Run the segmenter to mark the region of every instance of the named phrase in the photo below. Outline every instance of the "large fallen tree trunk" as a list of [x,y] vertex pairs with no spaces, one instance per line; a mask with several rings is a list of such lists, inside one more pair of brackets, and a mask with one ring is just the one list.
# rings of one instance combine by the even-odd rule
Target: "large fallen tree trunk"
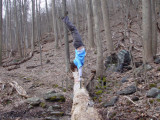
[[73,99],[72,110],[71,115],[72,113],[71,120],[102,120],[102,117],[98,112],[96,108],[94,108],[94,106],[93,102],[89,96],[88,92],[87,91],[83,86],[80,89],[80,82],[76,82],[78,81],[78,72],[73,72],[73,76],[75,81],[74,82],[74,92],[73,90],[74,95]]

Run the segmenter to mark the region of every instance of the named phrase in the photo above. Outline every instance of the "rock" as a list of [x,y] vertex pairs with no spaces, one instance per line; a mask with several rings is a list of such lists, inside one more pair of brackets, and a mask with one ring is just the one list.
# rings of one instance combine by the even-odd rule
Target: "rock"
[[160,88],[160,83],[158,83],[157,86],[157,88]]
[[148,71],[152,69],[152,66],[148,64],[144,66],[143,64],[142,66],[135,69],[135,73],[139,76],[146,68],[146,71]]
[[159,99],[160,99],[160,93],[159,93],[156,98]]
[[133,97],[132,98],[133,101],[138,101],[139,99],[139,97],[135,96]]
[[136,86],[134,85],[130,85],[132,86],[129,86],[123,90],[117,92],[118,95],[128,95],[132,94],[136,92]]
[[26,101],[27,103],[33,106],[38,106],[41,102],[40,98],[36,97],[31,97],[33,98],[28,98]]
[[114,106],[114,104],[118,101],[119,97],[117,96],[112,97],[114,98],[110,98],[112,99],[108,102],[104,104],[104,107],[109,107]]
[[49,106],[47,110],[49,112],[53,111],[53,107],[51,106]]
[[140,67],[143,63],[142,61],[138,62],[135,62],[135,66],[136,68]]
[[55,112],[50,112],[50,115],[61,116],[65,115],[64,114],[64,112],[58,111],[53,111]]
[[153,63],[160,64],[160,57],[157,57],[154,61],[155,62]]
[[46,64],[50,63],[50,61],[51,60],[47,59]]
[[61,106],[59,105],[53,105],[53,107],[52,105],[53,109],[61,109]]
[[160,107],[156,107],[155,109],[156,111],[160,111]]
[[150,98],[155,98],[160,92],[160,90],[156,88],[152,88],[147,92],[146,96]]
[[121,83],[123,83],[128,82],[127,77],[128,76],[126,76],[122,78]]
[[57,93],[48,93],[44,95],[44,99],[49,101],[58,102],[65,102],[65,98],[64,95]]
[[118,62],[118,58],[116,54],[114,54],[116,53],[112,54],[106,58],[105,65],[106,69],[107,68],[111,67],[109,66],[113,64],[116,65]]
[[125,50],[121,50],[118,54],[117,57],[118,55],[118,62],[117,71],[119,72],[123,72],[123,68],[126,66],[130,65],[131,60],[129,52]]
[[59,118],[53,117],[46,117],[45,120],[59,120]]

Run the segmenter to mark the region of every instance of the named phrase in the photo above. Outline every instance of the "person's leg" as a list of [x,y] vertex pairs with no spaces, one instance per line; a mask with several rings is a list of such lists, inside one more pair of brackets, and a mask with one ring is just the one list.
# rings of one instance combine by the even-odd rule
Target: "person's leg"
[[82,68],[81,66],[78,70],[79,76],[79,80],[81,80],[82,74]]

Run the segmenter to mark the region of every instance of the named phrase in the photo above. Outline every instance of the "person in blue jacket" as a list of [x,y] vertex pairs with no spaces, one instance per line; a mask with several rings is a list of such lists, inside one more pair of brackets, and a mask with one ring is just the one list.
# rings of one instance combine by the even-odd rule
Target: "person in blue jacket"
[[70,66],[72,71],[76,71],[74,70],[78,69],[79,77],[79,81],[81,80],[82,74],[82,68],[84,64],[86,53],[83,42],[82,43],[82,39],[77,29],[70,21],[68,15],[67,17],[68,13],[67,11],[65,15],[62,19],[63,21],[66,25],[69,30],[70,30],[73,37],[73,45],[75,49],[75,60],[74,58],[73,62],[71,62]]

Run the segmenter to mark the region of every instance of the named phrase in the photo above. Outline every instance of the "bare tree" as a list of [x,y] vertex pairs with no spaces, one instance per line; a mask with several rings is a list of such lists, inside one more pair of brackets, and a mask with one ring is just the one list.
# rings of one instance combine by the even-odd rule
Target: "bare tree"
[[32,37],[31,41],[32,39],[31,43],[31,47],[32,53],[34,51],[34,47],[35,33],[35,2],[36,1],[32,0]]
[[103,56],[102,43],[102,39],[100,35],[100,30],[99,26],[100,24],[99,20],[98,11],[97,0],[93,0],[93,10],[95,25],[95,32],[96,36],[97,48],[97,54],[96,69],[96,76],[98,77],[102,77],[103,75],[104,70],[103,61]]
[[18,23],[17,10],[17,4],[16,0],[14,0],[14,4],[15,14],[15,29],[16,33],[15,37],[17,41],[16,41],[18,45],[18,51],[19,51],[21,58],[22,56],[21,43],[19,36],[19,30]]
[[114,50],[112,38],[111,35],[112,37],[110,27],[109,16],[108,5],[107,7],[108,3],[107,5],[107,0],[101,0],[101,4],[103,16],[103,20],[105,31],[105,36],[107,40],[107,47],[109,51],[110,54],[113,50]]
[[0,0],[0,67],[2,64],[2,32],[3,34],[2,27],[2,0]]
[[143,58],[144,56],[144,60],[145,64],[147,62],[151,62],[153,60],[152,47],[152,21],[151,17],[152,19],[151,14],[151,0],[142,0],[142,20],[143,36],[143,45],[144,49],[143,53],[144,51],[143,55],[144,54]]
[[[70,65],[69,67],[70,63],[70,59],[69,48],[68,36],[67,25],[66,27],[65,23],[63,23],[64,29],[64,33],[65,45],[66,59],[65,58],[66,64],[66,72],[69,72],[70,70]],[[66,0],[62,0],[63,10],[63,17],[65,15],[66,11]]]
[[79,6],[78,8],[79,4],[78,6],[78,0],[75,0],[75,10],[76,14],[75,18],[76,16],[76,21],[77,29],[80,30],[79,21]]
[[89,47],[93,48],[95,45],[94,41],[93,28],[93,18],[92,20],[93,16],[92,5],[92,0],[86,0],[87,12],[87,17],[88,31],[88,39]]
[[57,28],[56,15],[55,1],[56,0],[52,0],[52,9],[53,23],[54,32],[55,42],[55,48],[58,49],[58,32]]
[[152,4],[152,8],[151,6],[152,10],[152,48],[153,56],[155,57],[157,53],[157,24],[156,26],[157,22],[156,13],[155,7],[156,3],[155,0],[151,0]]

